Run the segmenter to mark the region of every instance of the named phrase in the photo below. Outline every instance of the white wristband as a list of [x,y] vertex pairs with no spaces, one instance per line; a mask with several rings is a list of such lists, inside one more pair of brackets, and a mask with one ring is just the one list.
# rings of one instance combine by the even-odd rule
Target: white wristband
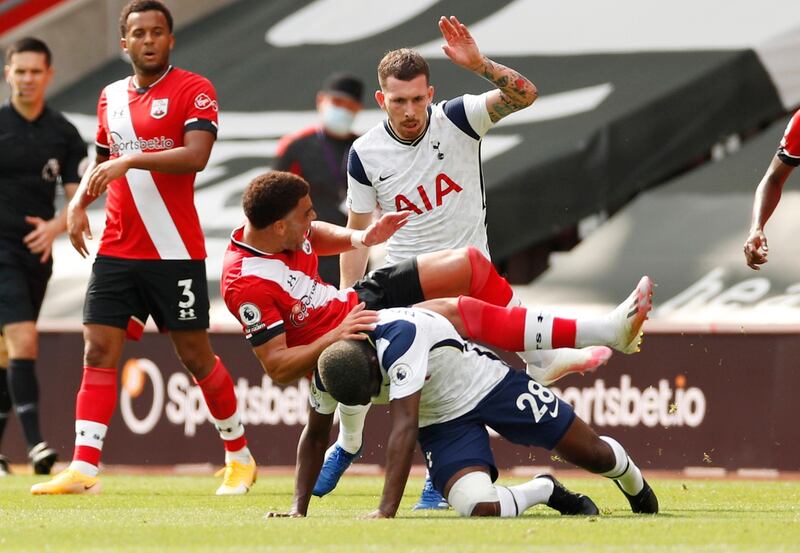
[[364,242],[364,237],[365,233],[362,231],[353,231],[350,236],[351,244],[354,248],[359,249],[367,247]]

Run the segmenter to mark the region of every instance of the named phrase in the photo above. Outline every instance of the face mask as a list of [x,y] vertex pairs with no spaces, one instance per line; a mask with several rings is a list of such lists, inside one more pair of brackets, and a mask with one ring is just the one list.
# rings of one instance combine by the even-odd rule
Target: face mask
[[347,109],[327,103],[323,108],[321,113],[322,123],[325,129],[331,133],[340,136],[349,134],[356,114]]

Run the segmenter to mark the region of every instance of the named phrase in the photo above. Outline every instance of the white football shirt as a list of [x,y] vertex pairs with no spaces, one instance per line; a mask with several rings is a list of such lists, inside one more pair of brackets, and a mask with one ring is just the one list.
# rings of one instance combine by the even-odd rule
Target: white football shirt
[[393,235],[387,243],[387,264],[394,264],[422,253],[473,245],[489,258],[486,227],[485,195],[480,156],[481,139],[493,124],[486,108],[486,94],[461,96],[429,107],[428,126],[421,136],[411,142],[402,140],[394,133],[387,121],[375,126],[355,141],[349,153],[347,206],[355,213],[372,213],[378,206],[384,213],[410,209],[413,213],[406,225]]
[[419,423],[420,427],[452,420],[470,411],[508,374],[509,368],[489,351],[462,339],[449,321],[437,313],[420,308],[394,308],[380,311],[378,324],[371,334],[374,338],[381,370],[384,376],[381,394],[373,399],[373,403],[383,403],[409,396],[420,390]]

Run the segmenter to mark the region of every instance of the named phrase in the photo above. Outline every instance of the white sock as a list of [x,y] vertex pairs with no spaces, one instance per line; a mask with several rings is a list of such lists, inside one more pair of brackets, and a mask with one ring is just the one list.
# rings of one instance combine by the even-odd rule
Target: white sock
[[542,310],[531,308],[527,308],[525,317],[524,346],[526,351],[552,350],[552,340],[553,314]]
[[575,348],[581,348],[596,345],[608,345],[613,343],[615,338],[615,330],[607,317],[602,317],[598,318],[580,318],[576,320],[576,325]]
[[[104,424],[92,421],[84,420],[75,420],[75,431],[76,433],[75,446],[80,446],[93,448],[102,451],[104,440],[107,432],[108,426]],[[70,468],[88,476],[96,477],[100,468],[86,461],[73,460],[70,465]]]
[[515,517],[522,513],[517,503],[517,500],[514,493],[509,488],[502,486],[497,486],[496,484],[495,488],[498,494],[500,506],[500,517]]
[[535,478],[520,485],[509,487],[508,489],[514,495],[520,514],[535,505],[546,503],[550,498],[554,489],[554,484],[549,478]]
[[643,488],[644,482],[640,471],[627,454],[621,444],[611,437],[605,436],[599,438],[610,445],[615,455],[615,467],[602,475],[618,482],[623,491],[630,495],[637,495]]
[[69,468],[87,476],[94,477],[98,475],[99,471],[99,467],[96,466],[84,461],[78,461],[74,460],[70,462]]
[[217,419],[210,417],[223,441],[228,441],[240,438],[245,432],[244,427],[241,423],[237,409],[232,416],[225,419]]
[[362,406],[358,405],[354,406],[348,406],[340,403],[338,406],[340,423],[339,434],[337,438],[337,444],[346,451],[351,454],[355,454],[361,447],[363,439],[364,423],[370,405]]
[[250,463],[251,454],[248,447],[244,445],[244,447],[236,451],[225,451],[225,460],[226,464],[234,461],[241,464],[245,464],[245,465]]

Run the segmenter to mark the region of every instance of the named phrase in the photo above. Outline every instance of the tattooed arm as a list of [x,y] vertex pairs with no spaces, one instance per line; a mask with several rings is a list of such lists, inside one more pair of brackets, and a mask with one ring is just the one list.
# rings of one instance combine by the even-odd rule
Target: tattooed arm
[[495,123],[507,115],[520,110],[532,104],[539,95],[536,86],[526,78],[516,71],[494,62],[481,54],[474,40],[465,25],[461,24],[454,15],[449,18],[441,17],[439,21],[439,27],[447,43],[442,47],[445,53],[453,62],[478,74],[495,84],[499,88],[487,95],[487,107],[491,120]]

